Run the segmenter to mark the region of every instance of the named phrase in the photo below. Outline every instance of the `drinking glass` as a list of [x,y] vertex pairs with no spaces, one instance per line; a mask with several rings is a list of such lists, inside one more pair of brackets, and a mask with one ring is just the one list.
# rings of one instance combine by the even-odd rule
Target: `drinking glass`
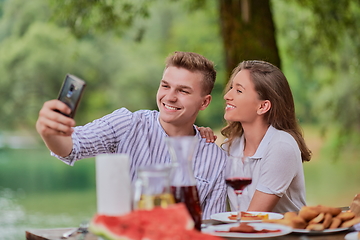
[[170,166],[160,165],[156,165],[152,166],[148,166],[140,168],[138,172],[138,177],[135,183],[134,205],[133,206],[134,209],[145,209],[149,210],[155,207],[161,207],[165,208],[175,203],[175,200],[170,188],[170,181],[169,176],[170,170]]
[[232,188],[233,188],[237,198],[237,222],[241,222],[241,213],[240,208],[241,196],[245,187],[252,183],[252,172],[250,167],[249,158],[245,157],[238,157],[230,156],[228,159],[225,170],[225,180],[226,184]]

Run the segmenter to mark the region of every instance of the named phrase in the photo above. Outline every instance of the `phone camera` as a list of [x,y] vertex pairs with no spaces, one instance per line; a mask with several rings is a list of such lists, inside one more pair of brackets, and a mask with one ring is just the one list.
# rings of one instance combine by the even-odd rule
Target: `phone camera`
[[72,95],[75,88],[76,87],[72,84],[71,84],[68,92],[66,96],[69,98],[71,98]]

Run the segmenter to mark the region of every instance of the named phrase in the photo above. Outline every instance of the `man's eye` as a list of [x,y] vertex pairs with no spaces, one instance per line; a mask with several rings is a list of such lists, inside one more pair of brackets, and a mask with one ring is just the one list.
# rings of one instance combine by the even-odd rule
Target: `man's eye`
[[186,94],[189,94],[189,92],[185,90],[180,90],[180,92],[182,92]]
[[238,93],[242,93],[242,91],[241,90],[237,90]]
[[168,88],[169,86],[164,84],[160,86],[164,87],[162,88]]

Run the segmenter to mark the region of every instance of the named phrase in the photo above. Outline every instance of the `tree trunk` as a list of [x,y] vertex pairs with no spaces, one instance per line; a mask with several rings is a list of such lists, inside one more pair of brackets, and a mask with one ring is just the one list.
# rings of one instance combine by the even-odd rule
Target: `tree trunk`
[[234,68],[243,60],[265,60],[279,67],[279,69],[281,64],[275,37],[275,29],[270,8],[269,0],[219,0],[220,20],[221,32],[225,51],[226,67],[227,73],[229,77]]

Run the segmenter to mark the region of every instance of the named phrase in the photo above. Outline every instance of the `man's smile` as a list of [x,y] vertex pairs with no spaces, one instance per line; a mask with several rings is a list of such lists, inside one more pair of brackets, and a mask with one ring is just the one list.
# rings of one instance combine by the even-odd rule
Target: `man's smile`
[[163,105],[166,109],[171,110],[179,110],[182,108],[179,108],[165,104],[164,102]]

